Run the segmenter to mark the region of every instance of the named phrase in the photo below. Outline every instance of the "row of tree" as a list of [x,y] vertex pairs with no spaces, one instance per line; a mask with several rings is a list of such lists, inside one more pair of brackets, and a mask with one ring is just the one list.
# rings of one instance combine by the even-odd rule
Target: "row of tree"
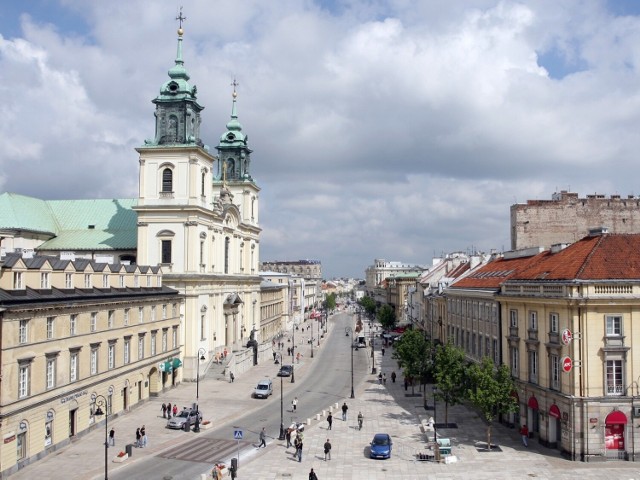
[[467,402],[475,408],[487,425],[487,447],[491,447],[491,431],[494,420],[500,415],[516,412],[518,408],[517,401],[513,394],[515,386],[507,365],[496,366],[490,357],[484,357],[480,363],[468,362],[465,357],[464,351],[450,343],[437,345],[429,340],[420,330],[407,330],[394,345],[393,358],[397,360],[406,378],[419,379],[423,385],[426,405],[426,386],[428,379],[434,383],[434,397],[445,403],[445,422],[448,423],[448,406]]

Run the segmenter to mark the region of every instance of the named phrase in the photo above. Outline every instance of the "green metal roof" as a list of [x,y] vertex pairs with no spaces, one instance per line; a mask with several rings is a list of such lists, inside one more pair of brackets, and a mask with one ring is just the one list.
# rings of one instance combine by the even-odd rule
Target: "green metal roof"
[[97,199],[75,200],[41,200],[11,193],[0,194],[0,228],[25,230],[37,232],[48,232],[56,236],[38,247],[39,250],[98,250],[135,249],[137,245],[137,213],[131,208],[137,204],[137,199]]

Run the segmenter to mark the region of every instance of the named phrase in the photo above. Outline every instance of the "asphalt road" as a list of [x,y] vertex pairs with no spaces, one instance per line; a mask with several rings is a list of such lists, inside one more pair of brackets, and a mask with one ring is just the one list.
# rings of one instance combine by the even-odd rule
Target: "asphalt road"
[[[353,315],[344,313],[333,316],[334,327],[320,350],[314,352],[317,357],[303,377],[297,376],[294,384],[290,383],[290,378],[284,378],[281,384],[274,365],[273,394],[268,400],[254,399],[255,407],[245,415],[200,434],[188,442],[133,464],[122,471],[112,473],[110,477],[115,480],[158,478],[176,480],[197,478],[200,473],[208,472],[213,461],[222,461],[229,464],[231,458],[239,455],[240,464],[255,454],[260,430],[265,427],[268,436],[267,443],[279,436],[281,417],[280,389],[282,385],[283,420],[285,428],[294,421],[302,422],[331,405],[349,398],[351,391],[351,337],[345,336],[345,327],[353,325]],[[369,372],[368,349],[353,350],[354,369],[353,380],[356,386]],[[244,438],[238,442],[232,439],[235,430],[242,430]],[[291,400],[298,396],[297,412],[291,412]],[[221,398],[220,402],[234,402],[233,398]]]

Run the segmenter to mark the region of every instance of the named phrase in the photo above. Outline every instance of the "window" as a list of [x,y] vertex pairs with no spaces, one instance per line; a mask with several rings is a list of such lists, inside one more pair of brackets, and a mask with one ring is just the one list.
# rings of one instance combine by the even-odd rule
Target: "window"
[[149,275],[147,275],[146,280],[146,285],[147,287],[151,287],[152,285],[152,277]]
[[622,364],[622,360],[606,360],[606,395],[622,395],[624,390],[622,371],[623,366]]
[[161,264],[172,264],[172,240],[161,240]]
[[97,328],[97,312],[93,312],[91,313],[90,322],[90,330],[91,332],[95,332]]
[[43,289],[49,289],[50,287],[50,279],[49,272],[41,272],[41,274],[40,279],[41,277],[40,288]]
[[45,423],[45,437],[44,441],[45,447],[51,445],[52,441],[52,436],[53,420],[50,420]]
[[19,385],[18,394],[19,398],[24,398],[30,395],[30,363],[24,363],[19,365]]
[[113,328],[114,323],[115,311],[113,310],[109,310],[108,313],[108,328]]
[[144,359],[144,335],[140,335],[138,339],[138,360],[140,360]]
[[172,348],[177,348],[178,344],[177,327],[173,327],[172,334]]
[[205,314],[201,314],[200,323],[200,332],[201,340],[205,340],[206,339],[205,334],[206,325]]
[[493,348],[494,364],[499,365],[500,354],[498,348],[498,343],[496,339],[494,339],[492,340]]
[[120,274],[119,277],[119,286],[120,288],[124,288],[125,286],[125,276],[122,274]]
[[18,461],[26,459],[26,432],[22,432],[17,435],[16,440],[16,453]]
[[144,319],[144,308],[142,307],[138,307],[138,311],[139,323],[143,323]]
[[156,319],[156,307],[154,304],[151,308],[151,320],[153,323]]
[[23,344],[28,342],[28,328],[29,320],[20,320],[19,323],[19,343]]
[[517,310],[510,310],[510,327],[517,328],[518,325]]
[[70,335],[72,335],[72,336],[77,334],[77,314],[71,314],[70,317]]
[[65,288],[68,289],[72,289],[73,287],[73,274],[69,273],[66,273],[65,276]]
[[171,193],[173,190],[172,186],[173,174],[172,170],[169,168],[165,168],[162,172],[162,192],[169,193]]
[[115,345],[116,344],[112,343],[108,345],[108,368],[110,369],[114,369],[115,367]]
[[92,274],[85,274],[84,277],[84,288],[88,289],[91,288],[92,288],[91,275]]
[[549,317],[550,331],[552,333],[558,333],[559,331],[559,315],[556,313],[550,313]]
[[230,241],[229,237],[225,237],[224,256],[224,273],[227,274],[229,273],[229,257]]
[[109,275],[107,274],[103,274],[103,288],[109,288]]
[[77,351],[75,351],[70,353],[70,382],[74,382],[78,380],[78,363],[79,355]]
[[140,286],[139,280],[139,276],[140,275],[136,274],[134,276],[134,286],[135,288],[139,288]]
[[151,335],[151,356],[155,356],[156,354],[156,339],[157,335],[154,331]]
[[162,333],[162,352],[166,352],[167,350],[167,346],[168,334],[166,329],[164,329]]
[[167,306],[168,305],[164,304],[162,306],[162,318],[163,320],[167,318]]
[[47,358],[46,363],[46,381],[47,389],[53,389],[56,385],[56,358]]
[[204,241],[200,241],[200,250],[199,254],[200,264],[202,266],[204,266],[204,249],[205,243]]
[[124,309],[124,326],[128,326],[129,324],[129,313],[130,309],[129,308],[125,308],[127,309]]
[[517,378],[519,374],[518,364],[518,360],[519,354],[518,348],[512,348],[514,347],[510,348],[510,359],[511,375]]
[[536,384],[538,383],[538,355],[537,351],[533,350],[528,352],[528,362],[529,378],[529,382]]
[[622,316],[616,315],[607,315],[606,318],[606,336],[622,336]]
[[550,388],[554,390],[559,390],[560,384],[560,361],[558,355],[550,355],[550,366],[551,370],[550,374],[551,377]]
[[205,195],[205,184],[206,174],[207,173],[203,172],[201,174],[201,196],[204,197]]
[[529,329],[533,331],[537,331],[538,327],[537,318],[537,312],[535,311],[530,311],[529,314]]
[[97,347],[93,347],[91,348],[90,359],[90,371],[91,375],[94,375],[98,373],[98,349]]
[[177,316],[177,304],[175,303],[173,304],[172,305],[172,316],[175,317]]
[[129,364],[130,362],[130,339],[125,339],[124,344],[123,353],[124,351],[124,364]]
[[19,290],[19,289],[23,289],[23,279],[22,272],[14,272],[13,276],[14,284],[14,289]]
[[47,339],[49,339],[49,340],[54,338],[55,317],[47,317],[46,324]]

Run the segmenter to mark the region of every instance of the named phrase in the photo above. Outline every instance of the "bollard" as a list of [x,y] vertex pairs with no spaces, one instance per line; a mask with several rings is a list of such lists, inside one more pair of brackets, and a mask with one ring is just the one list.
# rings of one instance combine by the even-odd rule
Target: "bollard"
[[339,404],[337,401],[335,404],[335,408],[338,409],[339,408]]
[[326,410],[322,410],[321,415],[322,417],[326,416]]
[[311,425],[311,418],[307,418],[307,422],[306,423],[307,425]]
[[321,416],[320,414],[316,414],[316,420],[319,421]]

